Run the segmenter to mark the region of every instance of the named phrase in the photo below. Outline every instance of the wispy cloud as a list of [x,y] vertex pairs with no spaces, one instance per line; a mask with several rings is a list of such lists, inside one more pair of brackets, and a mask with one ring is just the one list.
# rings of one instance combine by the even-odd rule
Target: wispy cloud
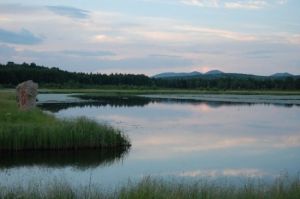
[[25,29],[20,30],[22,31],[16,32],[15,32],[3,29],[0,28],[0,42],[16,44],[32,45],[41,43],[43,40],[42,38],[35,35],[29,31]]
[[187,26],[177,26],[178,30],[180,30],[191,33],[192,32],[198,34],[198,35],[201,34],[204,36],[216,38],[216,37],[221,38],[223,38],[238,41],[254,41],[258,39],[257,36],[256,36],[252,34],[246,34],[238,32],[226,30],[224,29],[220,29],[205,27],[191,26],[185,25]]
[[129,73],[143,73],[148,72],[155,73],[159,69],[164,69],[172,67],[177,69],[187,67],[192,64],[192,60],[188,60],[182,57],[154,56],[151,55],[147,56],[130,57],[118,59],[114,59],[117,54],[109,51],[90,51],[86,50],[70,51],[67,50],[63,51],[52,51],[30,50],[25,49],[21,50],[4,45],[0,45],[0,63],[4,63],[12,60],[16,62],[35,62],[40,64],[44,64],[48,66],[59,66],[63,69],[72,71],[85,72],[89,71],[93,72],[108,73],[114,72],[115,73],[120,72]]
[[249,1],[238,1],[226,2],[224,5],[225,8],[236,9],[259,9],[264,7],[269,4],[266,1],[262,0],[251,0]]
[[284,4],[288,2],[288,0],[277,0],[277,3],[280,4]]
[[13,48],[6,45],[0,45],[0,60],[2,56],[4,59],[5,57],[9,57],[13,56],[16,52],[17,51]]
[[67,55],[76,56],[95,57],[110,56],[112,56],[116,55],[115,53],[108,51],[95,51],[79,50],[66,50],[61,52]]
[[190,5],[204,7],[218,7],[219,5],[219,0],[182,0],[181,2],[185,4]]
[[296,45],[300,45],[300,34],[294,34],[290,35],[287,35],[286,37],[288,41],[292,44]]
[[275,4],[281,5],[285,4],[289,1],[287,0],[222,0],[224,1],[218,0],[181,0],[180,2],[185,4],[187,5],[203,7],[213,7],[217,8],[222,7],[220,8],[237,9],[260,9],[266,7],[270,5],[277,5]]
[[[245,4],[255,0],[205,0],[199,1],[179,0],[148,0],[164,8],[168,7],[180,10],[182,15],[173,16],[173,12],[160,13],[163,9],[159,9],[151,16],[151,10],[145,10],[146,14],[139,12],[127,13],[129,9],[97,9],[98,6],[81,8],[79,4],[63,4],[69,8],[62,6],[55,6],[49,9],[50,2],[45,2],[46,5],[21,3],[17,4],[0,4],[0,46],[4,44],[11,48],[2,49],[0,53],[0,59],[4,62],[11,60],[18,62],[28,61],[53,66],[58,65],[67,70],[85,71],[128,72],[142,72],[152,75],[159,72],[168,71],[184,71],[216,69],[239,72],[268,74],[278,72],[284,66],[288,68],[290,73],[299,73],[299,61],[300,43],[298,15],[282,16],[276,11],[281,11],[280,7],[273,10],[274,5],[281,6],[283,11],[291,7],[285,0],[263,0],[268,4],[257,4],[270,8],[264,12],[262,8],[251,9],[258,10],[260,14],[249,12],[237,12],[232,8],[225,8],[225,3],[236,2]],[[203,7],[203,12],[196,9],[198,5]],[[271,53],[271,49],[278,49],[278,52]],[[275,16],[274,20],[268,18],[271,14]],[[149,6],[147,1],[141,4]],[[133,2],[139,4],[141,0]],[[210,9],[204,9],[209,5]],[[247,51],[256,51],[251,53]]]
[[122,43],[126,41],[126,38],[125,37],[120,35],[119,36],[115,36],[106,34],[101,33],[103,34],[99,34],[95,35],[91,38],[91,42],[102,43],[119,43],[123,42]]
[[85,10],[72,7],[66,6],[47,6],[48,9],[53,12],[59,15],[66,16],[68,17],[81,19],[88,18],[89,14],[89,12]]
[[9,14],[13,15],[20,14],[29,14],[35,12],[37,12],[41,10],[41,7],[35,6],[25,6],[22,4],[18,4],[6,3],[2,4],[1,2],[0,7],[0,13],[3,14]]

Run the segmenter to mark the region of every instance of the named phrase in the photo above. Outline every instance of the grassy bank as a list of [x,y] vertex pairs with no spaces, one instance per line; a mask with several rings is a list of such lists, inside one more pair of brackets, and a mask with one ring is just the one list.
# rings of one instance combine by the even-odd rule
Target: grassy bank
[[122,187],[121,187],[114,191],[106,191],[101,189],[101,187],[93,186],[83,187],[75,189],[65,183],[60,182],[56,182],[46,186],[46,188],[42,188],[38,185],[32,185],[25,189],[18,187],[9,187],[11,188],[0,187],[0,198],[11,199],[9,198],[38,199],[42,198],[49,199],[59,199],[66,198],[70,199],[81,198],[98,199],[102,198],[109,199],[300,199],[300,182],[299,178],[291,180],[289,179],[279,179],[270,184],[261,182],[256,182],[252,180],[242,185],[220,184],[203,181],[192,183],[186,183],[172,182],[147,178],[145,178],[138,183],[129,183]]
[[86,118],[79,118],[71,120],[60,120],[51,115],[47,114],[36,108],[33,110],[25,112],[18,110],[14,92],[0,92],[0,151],[36,150],[57,150],[76,149],[93,148],[116,147],[120,147],[129,146],[129,140],[118,130],[108,126],[99,124]]

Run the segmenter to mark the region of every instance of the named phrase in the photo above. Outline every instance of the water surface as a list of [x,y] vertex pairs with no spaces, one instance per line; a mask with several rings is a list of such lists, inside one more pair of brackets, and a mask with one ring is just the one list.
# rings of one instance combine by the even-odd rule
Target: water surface
[[[40,104],[41,108],[50,112],[61,118],[71,118],[81,116],[91,118],[101,123],[105,123],[121,129],[128,135],[132,143],[131,150],[124,152],[85,152],[77,154],[54,154],[16,155],[3,157],[0,162],[0,184],[10,185],[19,182],[26,184],[34,179],[46,182],[53,179],[62,178],[75,186],[92,184],[99,184],[107,188],[121,185],[129,179],[139,179],[144,176],[151,176],[176,179],[194,179],[205,178],[210,179],[223,178],[235,180],[239,180],[250,177],[270,180],[285,171],[294,176],[299,171],[300,159],[299,155],[300,147],[300,107],[292,103],[276,103],[268,102],[258,103],[238,101],[224,101],[154,96],[146,98],[142,97],[102,97],[88,101],[78,101],[70,103],[54,103]],[[40,98],[47,99],[44,93]]]

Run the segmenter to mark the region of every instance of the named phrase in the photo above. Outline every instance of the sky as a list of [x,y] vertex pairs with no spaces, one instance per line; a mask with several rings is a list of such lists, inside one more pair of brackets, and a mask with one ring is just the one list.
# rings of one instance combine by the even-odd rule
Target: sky
[[268,75],[278,72],[287,72],[300,75],[300,0],[294,0],[100,0],[0,0],[0,63],[11,61],[18,63],[28,62],[51,67],[58,67],[63,70],[93,73],[128,73],[152,75],[163,72],[190,72],[194,71],[205,72],[216,69],[226,72],[233,72],[263,75]]

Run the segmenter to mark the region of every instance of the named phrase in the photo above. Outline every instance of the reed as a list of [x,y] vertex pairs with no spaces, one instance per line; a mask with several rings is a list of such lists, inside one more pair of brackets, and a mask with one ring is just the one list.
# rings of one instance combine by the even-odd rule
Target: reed
[[69,120],[65,119],[61,120],[56,118],[52,115],[46,113],[37,108],[30,111],[22,111],[18,110],[14,94],[6,92],[0,92],[0,151],[40,150],[74,150],[90,148],[125,147],[131,146],[127,137],[119,130],[107,125],[103,125],[89,119],[83,117]]
[[159,180],[147,177],[136,183],[129,183],[113,191],[106,191],[96,186],[90,185],[86,187],[74,188],[67,183],[60,181],[46,185],[44,187],[37,184],[33,184],[25,189],[20,186],[10,187],[11,188],[0,187],[0,198],[7,199],[13,198],[32,199],[42,199],[40,198],[50,199],[54,198],[58,199],[62,198],[77,199],[85,198],[94,199],[154,199],[152,198],[159,199],[300,199],[300,178],[282,178],[269,183],[258,182],[254,180],[250,180],[241,185],[223,184],[216,184],[201,180],[199,182],[187,183],[172,182],[164,180]]

